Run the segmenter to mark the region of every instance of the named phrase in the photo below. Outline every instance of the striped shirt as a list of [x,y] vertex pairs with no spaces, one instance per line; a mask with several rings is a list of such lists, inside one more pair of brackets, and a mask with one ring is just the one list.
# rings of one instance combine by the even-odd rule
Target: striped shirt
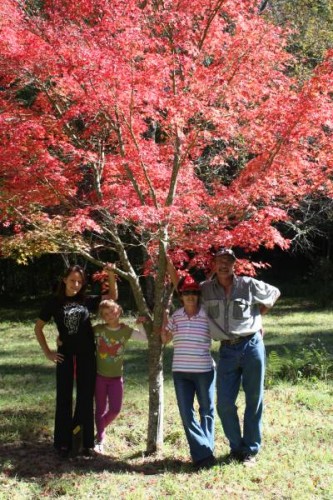
[[196,315],[189,317],[185,312],[184,308],[180,308],[170,318],[167,325],[167,330],[171,331],[173,335],[174,352],[173,356],[172,371],[189,372],[199,373],[211,371],[214,367],[214,362],[210,354],[211,338],[209,331],[208,319],[204,310],[201,307]]

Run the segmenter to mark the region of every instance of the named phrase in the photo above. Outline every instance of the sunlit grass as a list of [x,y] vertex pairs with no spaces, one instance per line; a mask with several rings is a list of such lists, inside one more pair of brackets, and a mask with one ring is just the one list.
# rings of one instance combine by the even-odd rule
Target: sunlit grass
[[[133,342],[128,349],[125,365],[125,393],[123,409],[120,416],[108,430],[106,456],[87,460],[79,459],[62,462],[53,454],[52,445],[55,387],[55,368],[43,356],[33,334],[33,317],[25,311],[24,321],[20,321],[19,314],[10,311],[10,317],[4,313],[0,325],[0,454],[1,465],[0,498],[6,500],[47,498],[80,499],[170,499],[279,499],[329,499],[333,497],[332,467],[333,431],[333,390],[330,382],[308,379],[292,384],[287,381],[276,381],[265,391],[264,444],[256,467],[249,469],[240,464],[225,465],[224,458],[229,449],[217,417],[216,424],[216,454],[220,463],[211,470],[194,472],[191,466],[187,445],[176,405],[171,373],[172,346],[165,349],[165,409],[164,414],[165,442],[163,452],[151,457],[145,457],[148,399],[147,349],[145,343]],[[273,349],[284,355],[283,346],[287,345],[291,353],[299,354],[300,350],[319,336],[331,354],[333,338],[332,332],[333,316],[331,311],[313,311],[283,303],[265,318],[266,344],[269,351]],[[55,342],[56,332],[51,325],[48,330],[49,342]],[[239,411],[243,412],[244,402],[242,393],[239,399]],[[218,342],[213,345],[214,357],[218,357]]]

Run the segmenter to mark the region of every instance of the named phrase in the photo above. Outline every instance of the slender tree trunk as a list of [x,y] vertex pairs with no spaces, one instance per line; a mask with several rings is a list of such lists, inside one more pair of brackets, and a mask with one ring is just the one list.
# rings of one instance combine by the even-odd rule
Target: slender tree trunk
[[161,450],[163,446],[163,426],[164,404],[164,393],[163,386],[164,382],[163,377],[163,354],[159,335],[153,334],[149,340],[149,412],[148,421],[147,444],[147,453],[150,454]]
[[149,454],[161,450],[163,445],[163,425],[164,403],[163,378],[163,352],[160,334],[164,317],[165,303],[166,299],[165,294],[165,283],[166,265],[165,244],[162,242],[166,241],[166,230],[164,227],[160,241],[159,249],[158,270],[155,282],[154,307],[154,315],[152,329],[152,333],[149,339],[149,412],[147,442],[147,453]]

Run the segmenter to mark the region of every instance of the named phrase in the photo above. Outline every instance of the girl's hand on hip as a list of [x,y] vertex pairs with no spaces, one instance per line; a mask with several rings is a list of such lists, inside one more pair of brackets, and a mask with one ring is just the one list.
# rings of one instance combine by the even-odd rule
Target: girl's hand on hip
[[50,351],[47,355],[47,357],[48,359],[56,364],[57,363],[61,363],[64,361],[64,357],[63,354],[59,353],[55,351]]

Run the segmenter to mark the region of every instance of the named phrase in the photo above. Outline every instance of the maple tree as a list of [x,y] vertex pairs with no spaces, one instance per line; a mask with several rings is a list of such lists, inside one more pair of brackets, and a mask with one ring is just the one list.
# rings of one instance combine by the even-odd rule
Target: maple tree
[[[22,262],[46,252],[77,253],[100,266],[99,249],[111,249],[118,254],[117,274],[130,283],[140,315],[146,315],[149,341],[149,413],[147,451],[153,452],[162,445],[163,390],[162,352],[159,332],[170,293],[166,277],[166,256],[168,252],[178,266],[189,260],[188,266],[208,267],[208,248],[221,245],[242,247],[248,253],[261,248],[288,247],[288,242],[278,231],[276,223],[287,218],[287,211],[313,192],[332,198],[332,95],[329,90],[332,79],[332,52],[328,54],[301,88],[287,73],[293,57],[285,51],[287,34],[258,14],[258,1],[246,0],[235,3],[230,0],[141,0],[25,1],[3,0],[0,9],[1,90],[0,97],[1,252]],[[154,304],[147,302],[142,276],[154,276]],[[143,250],[144,266],[135,265],[130,258],[133,245]],[[243,270],[252,273],[256,264],[243,261]]]
[[[295,0],[291,2],[285,0],[263,1],[265,14],[276,24],[289,26],[287,49],[295,57],[292,66],[288,68],[288,73],[294,75],[300,83],[310,77],[313,70],[323,59],[327,50],[333,47],[333,0]],[[332,231],[332,199],[318,193],[313,193],[305,197],[300,206],[290,208],[291,217],[284,224],[283,233],[291,239],[291,250],[302,255],[306,254],[316,267],[316,276],[320,272],[318,266],[318,254],[325,256],[319,267],[323,266],[322,274],[328,279],[324,280],[329,283],[329,274],[326,269],[330,266],[331,254],[331,248],[330,235]],[[324,293],[324,288],[321,284],[322,295],[329,294],[328,289]]]

